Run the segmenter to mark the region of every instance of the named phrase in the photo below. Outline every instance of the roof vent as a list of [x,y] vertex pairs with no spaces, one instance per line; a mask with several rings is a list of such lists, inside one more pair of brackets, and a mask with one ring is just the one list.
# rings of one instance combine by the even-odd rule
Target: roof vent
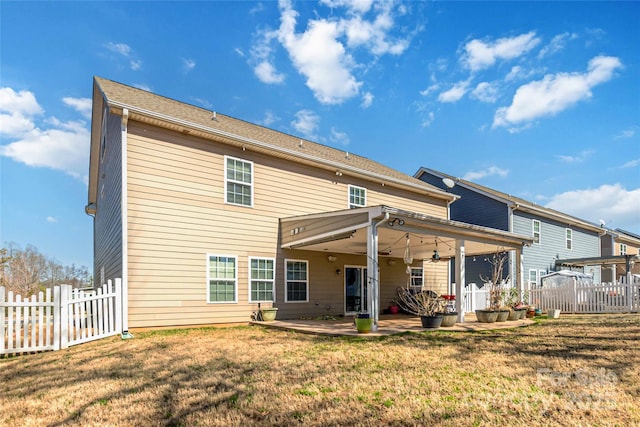
[[347,160],[351,157],[349,157],[349,152],[345,152],[345,157]]
[[214,110],[213,113],[212,119],[213,121],[217,121],[217,114]]
[[301,138],[299,141],[299,147],[302,148],[303,148],[303,141]]

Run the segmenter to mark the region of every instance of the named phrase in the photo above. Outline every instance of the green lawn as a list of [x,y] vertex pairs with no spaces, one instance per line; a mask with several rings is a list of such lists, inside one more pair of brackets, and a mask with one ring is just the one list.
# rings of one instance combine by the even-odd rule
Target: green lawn
[[60,351],[0,359],[0,425],[220,426],[273,425],[337,426],[364,425],[490,425],[529,426],[640,425],[640,315],[563,316],[557,320],[544,320],[530,327],[479,333],[425,332],[371,339],[322,337],[256,327],[191,329],[136,333],[133,340],[106,339]]

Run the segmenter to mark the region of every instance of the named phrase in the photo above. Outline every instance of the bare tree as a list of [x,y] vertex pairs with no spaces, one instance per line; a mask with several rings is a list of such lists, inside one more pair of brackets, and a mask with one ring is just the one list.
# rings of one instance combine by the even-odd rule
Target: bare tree
[[51,259],[40,253],[34,245],[27,245],[24,250],[15,244],[9,244],[8,248],[0,249],[0,285],[5,286],[9,290],[24,296],[29,296],[37,292],[43,287],[49,287],[61,284],[68,284],[74,287],[92,286],[92,277],[86,266],[77,267],[74,263],[70,266],[64,266],[55,260]]

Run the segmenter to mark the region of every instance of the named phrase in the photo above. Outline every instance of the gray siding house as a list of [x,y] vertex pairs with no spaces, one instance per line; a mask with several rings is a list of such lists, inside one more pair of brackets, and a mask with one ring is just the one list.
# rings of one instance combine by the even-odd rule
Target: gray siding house
[[[421,168],[414,176],[420,180],[459,196],[461,198],[450,205],[450,219],[530,236],[535,239],[534,244],[522,250],[522,273],[529,288],[539,285],[541,276],[557,270],[556,261],[565,259],[594,258],[601,256],[600,236],[605,231],[597,225],[536,204],[520,198],[504,193],[431,169]],[[466,257],[465,267],[467,282],[482,283],[481,276],[490,277],[490,265],[485,257]],[[593,275],[595,281],[600,281],[601,270],[599,265],[583,266],[582,271]],[[516,272],[514,254],[509,260],[508,274],[513,278]],[[445,185],[454,182],[452,187]]]

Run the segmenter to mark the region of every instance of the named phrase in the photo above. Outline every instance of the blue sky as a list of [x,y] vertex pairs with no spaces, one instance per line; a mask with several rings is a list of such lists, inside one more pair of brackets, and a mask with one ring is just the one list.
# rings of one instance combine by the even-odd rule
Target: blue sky
[[413,176],[422,165],[506,192],[596,223],[604,219],[609,227],[640,233],[640,4],[635,2],[386,2],[328,0],[317,2],[0,2],[0,159],[1,173],[0,242],[35,245],[44,253],[62,263],[92,266],[92,219],[83,213],[86,205],[92,76],[97,75],[368,157]]

